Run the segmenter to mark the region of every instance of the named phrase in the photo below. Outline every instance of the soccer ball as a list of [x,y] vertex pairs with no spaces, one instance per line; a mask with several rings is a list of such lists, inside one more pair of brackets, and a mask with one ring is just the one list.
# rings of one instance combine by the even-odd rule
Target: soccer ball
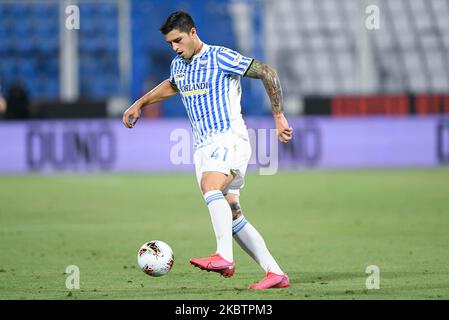
[[154,240],[146,243],[141,246],[138,252],[137,261],[142,271],[148,275],[155,277],[159,277],[164,275],[172,269],[174,261],[174,257],[173,252],[169,245],[164,242],[158,240]]

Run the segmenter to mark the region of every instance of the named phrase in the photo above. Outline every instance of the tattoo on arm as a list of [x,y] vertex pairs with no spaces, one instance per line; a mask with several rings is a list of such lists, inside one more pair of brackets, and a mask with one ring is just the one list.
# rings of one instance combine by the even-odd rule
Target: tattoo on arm
[[266,91],[270,99],[272,106],[272,110],[274,114],[278,114],[283,112],[283,95],[281,86],[279,78],[276,71],[267,65],[259,61],[254,60],[244,76],[251,78],[261,79],[264,85]]

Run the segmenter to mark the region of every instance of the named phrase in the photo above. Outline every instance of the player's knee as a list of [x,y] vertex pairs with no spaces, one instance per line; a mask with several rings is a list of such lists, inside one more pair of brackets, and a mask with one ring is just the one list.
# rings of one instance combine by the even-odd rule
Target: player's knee
[[212,172],[208,173],[203,173],[203,175],[201,179],[200,186],[201,190],[204,194],[210,191],[217,190],[221,190],[222,192],[224,188],[228,183],[229,176],[222,173],[215,172]]
[[213,182],[214,181],[206,180],[202,180],[201,183],[201,190],[203,194],[204,194],[210,191],[216,190],[220,190],[221,188],[218,184]]
[[239,218],[242,214],[241,208],[239,203],[237,202],[231,202],[229,203],[230,207],[231,207],[233,220],[235,220]]

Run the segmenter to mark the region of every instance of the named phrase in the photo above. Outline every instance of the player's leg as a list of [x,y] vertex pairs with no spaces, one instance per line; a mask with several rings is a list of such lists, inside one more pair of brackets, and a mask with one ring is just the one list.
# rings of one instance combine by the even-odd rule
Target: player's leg
[[264,240],[260,234],[247,220],[243,214],[239,201],[239,196],[229,192],[226,196],[226,198],[232,211],[233,221],[233,236],[236,241],[260,266],[265,272],[273,272],[279,274],[283,274],[283,272],[269,251]]
[[216,253],[206,258],[191,258],[190,263],[204,270],[217,272],[226,277],[231,277],[234,272],[234,268],[232,244],[232,214],[229,205],[222,192],[225,187],[231,182],[234,176],[230,173],[226,175],[221,172],[211,171],[206,171],[201,173],[200,187],[210,214],[212,223],[216,238],[216,242],[217,248]]
[[266,275],[264,279],[258,283],[251,286],[252,289],[265,289],[275,287],[289,287],[289,282],[288,278],[281,269],[269,251],[264,240],[258,231],[247,221],[242,212],[239,201],[238,190],[229,190],[226,196],[226,198],[232,211],[233,221],[232,226],[233,236],[237,243],[258,263],[261,268],[265,271]]
[[232,174],[226,175],[220,172],[204,172],[201,181],[201,190],[209,210],[213,227],[215,233],[217,245],[217,251],[226,261],[233,262],[232,237],[232,214],[228,204],[222,192],[224,188],[228,185],[233,178]]

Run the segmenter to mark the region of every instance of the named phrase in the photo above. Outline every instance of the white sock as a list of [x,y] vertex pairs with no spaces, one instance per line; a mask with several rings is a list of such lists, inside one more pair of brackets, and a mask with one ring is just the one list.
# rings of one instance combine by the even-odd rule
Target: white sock
[[232,229],[234,238],[239,245],[256,261],[265,272],[272,272],[276,274],[285,274],[281,269],[268,250],[266,246],[265,242],[259,232],[241,215],[238,219],[234,220],[232,224]]
[[232,237],[232,212],[228,203],[225,199],[222,192],[219,190],[214,190],[205,193],[204,198],[209,209],[210,214],[213,227],[216,237],[217,247],[217,251],[223,258],[229,262],[233,262]]

